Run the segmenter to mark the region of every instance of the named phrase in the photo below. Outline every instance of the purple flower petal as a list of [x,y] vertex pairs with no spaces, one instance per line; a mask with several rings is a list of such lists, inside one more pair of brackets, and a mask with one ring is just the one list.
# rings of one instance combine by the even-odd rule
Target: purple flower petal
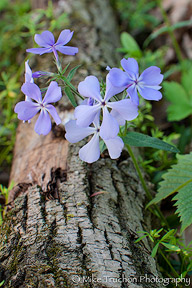
[[78,53],[78,49],[77,47],[65,46],[55,46],[55,49],[62,53],[66,55],[76,55],[74,54]]
[[93,122],[94,125],[97,129],[100,128],[100,109],[99,111],[96,115]]
[[115,159],[119,157],[120,157],[122,150],[124,146],[124,144],[123,140],[119,137],[118,136],[112,139],[106,140],[104,140],[104,141],[106,145],[109,152],[110,158]]
[[56,102],[60,100],[62,96],[61,89],[58,85],[56,81],[52,81],[49,86],[46,93],[44,98],[43,101],[44,104],[48,103],[52,103]]
[[29,61],[28,59],[25,63],[25,84],[26,82],[33,83],[34,81],[32,76],[32,72],[30,67],[28,63]]
[[145,87],[141,88],[142,87],[138,87],[138,90],[142,97],[147,100],[153,100],[157,101],[161,99],[162,97],[162,96],[161,92],[158,91],[154,89]]
[[86,137],[94,133],[95,132],[95,128],[91,127],[81,127],[77,126],[76,122],[75,120],[71,120],[65,124],[65,128],[66,132],[65,137],[70,143],[75,143],[80,141]]
[[119,101],[113,102],[109,102],[107,106],[118,112],[124,119],[129,121],[135,119],[138,115],[138,106],[133,103],[130,99],[124,99]]
[[[105,94],[104,101],[108,101],[109,99],[115,95],[119,94],[121,92],[126,89],[127,85],[124,84],[120,86],[114,86],[112,82],[110,80],[110,74],[113,69],[117,69],[118,70],[117,68],[113,68],[108,74],[106,78],[106,90]],[[120,85],[121,84],[126,82],[122,82],[120,83],[119,81]],[[126,73],[124,72],[119,69],[121,72]],[[118,83],[117,81],[116,83]]]
[[39,88],[36,84],[32,83],[24,83],[21,88],[21,90],[24,94],[33,99],[36,101],[41,103],[42,102],[42,98],[40,89]]
[[40,134],[47,135],[51,130],[51,120],[47,111],[43,109],[42,109],[38,118],[36,122],[35,127],[34,129],[37,134],[42,135]]
[[14,110],[18,115],[18,119],[26,121],[32,118],[37,114],[40,109],[40,107],[35,103],[31,101],[20,101],[22,102],[17,103]]
[[92,163],[98,160],[100,156],[99,139],[99,133],[95,133],[91,140],[84,146],[80,149],[79,154],[80,159],[86,162],[91,163]]
[[40,78],[42,76],[48,75],[46,74],[48,73],[41,71],[37,71],[33,73],[32,72],[32,77],[35,78]]
[[52,51],[52,47],[48,48],[34,48],[26,49],[26,52],[31,52],[29,53],[37,54],[41,55],[45,53],[51,53]]
[[59,125],[61,122],[61,120],[58,114],[56,109],[53,105],[49,104],[45,106],[47,107],[46,108],[53,118],[56,124]]
[[137,61],[133,58],[129,58],[127,59],[123,58],[121,61],[121,65],[125,71],[129,74],[130,77],[134,80],[136,79],[139,73],[139,69]]
[[130,86],[130,88],[129,86],[127,90],[128,94],[133,102],[137,105],[139,105],[139,97],[137,92],[136,85],[134,84]]
[[117,87],[126,86],[130,83],[130,80],[126,72],[125,72],[120,69],[116,68],[112,68],[109,72],[108,77],[109,81],[111,82],[113,86]]
[[81,105],[75,108],[74,114],[77,120],[77,125],[83,127],[88,127],[93,121],[96,115],[100,109],[101,106],[98,104],[96,105],[91,106],[87,105]]
[[107,107],[104,107],[103,110],[103,120],[100,129],[100,135],[102,139],[108,139],[115,138],[117,135],[119,131],[119,126],[117,120],[111,116],[111,115],[108,111]]
[[99,102],[103,101],[102,100],[100,93],[100,85],[98,79],[94,76],[87,76],[84,81],[80,82],[78,86],[78,90],[81,95],[85,97],[92,98],[93,98]]
[[122,117],[117,111],[114,110],[113,109],[110,113],[112,117],[116,119],[119,125],[120,126],[124,126],[125,124],[125,119],[123,118]]
[[144,85],[151,86],[155,86],[159,85],[162,82],[163,78],[163,74],[162,76],[161,72],[160,68],[159,68],[155,66],[151,66],[143,71],[143,72],[140,76],[138,80],[139,82],[143,82],[142,85],[143,87]]
[[56,46],[60,45],[64,45],[68,43],[71,39],[73,35],[74,32],[72,30],[72,32],[68,29],[64,29],[66,30],[63,30],[60,34],[58,39],[55,45]]
[[40,46],[47,48],[50,46],[52,46],[55,42],[54,35],[49,31],[45,31],[40,34],[36,34],[34,38],[35,42]]

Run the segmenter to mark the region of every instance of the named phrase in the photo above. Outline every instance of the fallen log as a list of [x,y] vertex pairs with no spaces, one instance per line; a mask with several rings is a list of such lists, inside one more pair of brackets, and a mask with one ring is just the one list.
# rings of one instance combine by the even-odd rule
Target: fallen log
[[[4,287],[116,287],[160,287],[159,283],[151,283],[149,278],[158,276],[155,260],[150,256],[150,247],[146,240],[138,244],[134,243],[137,238],[136,231],[150,229],[150,215],[144,209],[146,202],[146,197],[128,153],[124,151],[118,160],[111,160],[106,152],[98,162],[91,164],[83,163],[78,156],[79,145],[69,144],[64,137],[64,125],[59,127],[54,126],[52,132],[46,136],[39,136],[33,130],[34,120],[30,123],[20,123],[17,132],[12,169],[10,179],[16,184],[9,196],[10,206],[1,230],[0,245],[0,282],[4,280]],[[119,65],[115,50],[118,46],[118,33],[113,13],[108,0],[102,0],[88,1],[68,0],[58,2],[59,9],[64,9],[70,16],[72,28],[75,32],[74,43],[80,49],[78,55],[70,60],[83,64],[75,78],[76,83],[80,82],[88,75],[101,75],[108,64],[112,66]],[[67,111],[69,105],[65,103],[66,99],[58,107],[59,114],[64,124],[71,110]],[[140,276],[147,276],[149,280],[141,281]]]

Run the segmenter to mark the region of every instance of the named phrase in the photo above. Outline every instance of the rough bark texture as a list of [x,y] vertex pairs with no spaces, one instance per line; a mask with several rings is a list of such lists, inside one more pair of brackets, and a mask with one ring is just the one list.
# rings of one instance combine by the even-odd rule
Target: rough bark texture
[[[138,244],[133,243],[137,237],[136,231],[148,229],[150,220],[149,215],[144,215],[145,195],[131,161],[125,150],[119,161],[111,160],[106,153],[98,162],[91,165],[82,162],[78,156],[79,147],[75,145],[69,145],[63,136],[65,131],[61,128],[56,128],[46,137],[36,135],[33,130],[34,120],[30,125],[21,123],[18,128],[11,178],[16,185],[10,194],[10,209],[7,214],[1,231],[0,244],[0,281],[5,280],[4,287],[132,287],[161,287],[156,283],[139,282],[139,277],[145,274],[150,278],[158,275],[155,262],[150,255],[150,248],[146,240]],[[115,56],[115,49],[118,44],[115,22],[108,1],[101,0],[89,1],[68,0],[59,2],[60,8],[68,12],[71,16],[71,25],[76,32],[74,42],[79,48],[80,52],[77,58],[79,62],[83,61],[84,65],[77,76],[76,81],[83,80],[84,76],[91,73],[98,74],[108,65],[118,65]],[[70,112],[62,111],[64,104],[58,107],[64,124]],[[95,192],[104,192],[96,196],[90,197]]]

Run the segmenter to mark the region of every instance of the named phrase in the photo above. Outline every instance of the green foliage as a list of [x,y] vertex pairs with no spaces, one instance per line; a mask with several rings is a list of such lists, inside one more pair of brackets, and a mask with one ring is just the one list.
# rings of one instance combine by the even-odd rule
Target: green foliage
[[165,26],[158,29],[154,32],[146,39],[144,43],[144,47],[147,47],[151,41],[155,39],[162,34],[166,33],[170,33],[168,32],[173,31],[180,28],[186,27],[190,27],[192,24],[192,20],[190,19],[191,20],[181,21],[174,24],[169,27]]
[[134,38],[128,33],[126,32],[122,32],[120,38],[122,47],[116,50],[123,53],[125,58],[131,57],[136,58],[142,71],[148,67],[154,65],[158,65],[158,67],[163,68],[165,64],[164,61],[164,56],[167,49],[166,47],[162,47],[153,52],[149,50],[141,50],[138,44]]
[[187,117],[192,114],[192,85],[191,81],[192,77],[192,66],[189,70],[182,73],[181,82],[181,84],[180,84],[176,82],[164,82],[163,84],[164,92],[166,99],[170,102],[171,102],[167,110],[168,116],[168,120],[171,121],[178,121],[183,119]]
[[77,105],[75,100],[74,95],[71,90],[70,87],[65,87],[64,89],[65,93],[69,99],[73,107],[76,107]]
[[160,233],[163,231],[163,228],[162,228],[157,231],[157,230],[158,229],[150,230],[150,232],[144,231],[140,231],[137,233],[142,233],[143,235],[136,240],[135,243],[139,242],[140,241],[144,238],[147,237],[155,244],[151,254],[152,257],[155,257],[158,251],[160,244],[167,248],[169,252],[170,251],[179,252],[182,250],[177,246],[174,244],[176,244],[176,240],[174,236],[176,232],[176,230],[172,229],[167,232],[161,237]]
[[113,0],[120,15],[122,22],[127,25],[130,30],[137,32],[137,31],[141,31],[147,28],[152,29],[159,24],[160,20],[156,17],[151,14],[150,13],[151,9],[153,9],[156,5],[156,1],[152,0],[132,0],[128,1],[124,0],[119,0],[117,1]]
[[5,204],[7,204],[8,200],[8,195],[9,191],[13,188],[14,184],[13,180],[7,189],[5,186],[4,186],[0,184],[0,201],[1,199],[0,204],[0,225],[2,225],[3,219],[3,215]]
[[159,139],[146,135],[136,132],[127,132],[127,135],[123,137],[122,138],[125,144],[127,144],[131,146],[140,147],[151,147],[157,149],[163,150],[176,153],[180,151],[175,147],[174,146],[163,141]]
[[177,211],[176,211],[179,215],[181,219],[182,224],[181,231],[184,231],[192,222],[192,196],[191,192],[192,186],[192,153],[185,155],[177,155],[178,161],[177,165],[173,165],[171,169],[169,169],[167,173],[162,176],[163,180],[160,184],[160,187],[156,196],[148,205],[156,203],[175,193],[177,193],[175,197],[171,200],[178,201],[173,205],[177,206]]
[[126,58],[129,54],[130,55],[133,57],[139,58],[143,55],[142,54],[141,50],[139,46],[135,40],[131,35],[126,32],[122,32],[124,33],[121,33],[120,38],[122,46],[122,48],[119,48],[117,51],[127,54],[125,56]]
[[[138,231],[138,233],[144,234],[138,238],[135,242],[136,243],[140,242],[142,239],[147,238],[152,242],[153,246],[152,253],[151,251],[151,256],[154,257],[158,256],[161,267],[161,271],[165,277],[172,277],[171,274],[172,273],[174,277],[181,277],[179,276],[185,277],[190,275],[192,268],[192,262],[191,258],[192,254],[192,241],[187,245],[178,237],[176,229],[170,229],[166,230],[162,228],[158,230],[156,229],[148,231],[150,232],[144,231]],[[174,259],[178,259],[177,262],[171,258],[174,253]],[[176,253],[178,256],[176,258]],[[180,263],[179,258],[181,261]]]

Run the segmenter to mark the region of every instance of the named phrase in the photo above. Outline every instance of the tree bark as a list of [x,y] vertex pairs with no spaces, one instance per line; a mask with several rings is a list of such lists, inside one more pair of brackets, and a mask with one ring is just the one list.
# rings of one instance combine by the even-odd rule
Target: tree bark
[[[0,247],[0,282],[4,280],[4,287],[107,287],[139,287],[160,287],[158,283],[140,282],[140,276],[147,274],[148,278],[158,276],[155,260],[150,256],[150,249],[147,239],[138,244],[133,243],[137,238],[136,231],[150,229],[150,215],[144,212],[145,195],[133,165],[125,150],[119,160],[111,160],[106,152],[100,160],[91,165],[82,162],[78,156],[78,151],[83,142],[78,145],[69,144],[64,138],[64,126],[60,125],[61,128],[54,126],[52,131],[47,137],[36,135],[33,129],[34,121],[30,124],[22,123],[18,126],[11,177],[15,185],[9,196],[10,206],[1,230]],[[107,65],[118,66],[115,50],[118,46],[117,26],[108,1],[100,0],[90,1],[67,0],[58,2],[59,7],[70,15],[72,29],[75,33],[73,44],[79,47],[79,54],[75,57],[68,57],[65,61],[84,63],[76,76],[75,83],[82,81],[86,75],[100,75]],[[57,108],[64,124],[72,111],[67,109],[66,98]],[[90,196],[98,192],[97,196]]]

